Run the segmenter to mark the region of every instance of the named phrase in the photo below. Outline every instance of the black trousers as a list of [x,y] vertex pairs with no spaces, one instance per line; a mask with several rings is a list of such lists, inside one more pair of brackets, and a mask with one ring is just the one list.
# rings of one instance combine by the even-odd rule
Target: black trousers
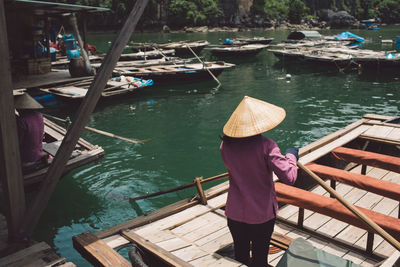
[[[232,236],[234,244],[235,259],[240,262],[246,265],[254,267],[264,267],[269,265],[267,260],[270,241],[273,231],[275,223],[275,218],[271,220],[261,224],[249,224],[232,220],[228,218],[228,226]],[[252,257],[250,261],[250,247],[251,245]]]

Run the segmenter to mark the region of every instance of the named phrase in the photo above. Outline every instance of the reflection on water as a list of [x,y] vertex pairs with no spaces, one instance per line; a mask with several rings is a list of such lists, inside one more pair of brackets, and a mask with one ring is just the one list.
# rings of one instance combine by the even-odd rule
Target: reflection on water
[[[262,99],[285,108],[288,116],[279,126],[265,135],[274,139],[283,151],[289,147],[300,147],[314,141],[359,119],[363,114],[372,113],[391,115],[399,115],[400,84],[397,71],[390,70],[381,74],[370,74],[354,72],[342,73],[334,69],[299,63],[282,63],[271,53],[264,51],[254,57],[232,59],[237,67],[224,71],[218,78],[222,84],[218,89],[215,80],[185,84],[171,84],[149,87],[134,95],[100,102],[89,121],[88,126],[133,139],[152,139],[148,143],[134,144],[85,131],[83,137],[92,143],[102,146],[106,153],[104,158],[70,173],[58,185],[35,235],[36,241],[44,240],[56,247],[60,255],[80,266],[90,266],[72,247],[71,236],[87,231],[98,231],[169,204],[194,193],[193,189],[129,203],[121,199],[109,197],[111,193],[122,196],[135,197],[189,183],[197,176],[210,177],[225,171],[219,153],[220,134],[223,126],[244,95]],[[217,45],[222,39],[243,36],[267,36],[281,40],[286,38],[288,31],[266,32],[170,34],[134,34],[135,41],[165,42],[169,40],[196,40],[205,39]],[[97,34],[88,39],[101,51],[106,52],[113,35]],[[374,49],[380,49],[379,38],[374,31],[359,31],[353,33],[362,36],[368,36],[373,42],[366,44]],[[47,112],[60,117],[73,116],[77,107],[66,106],[63,110],[54,109]],[[391,28],[378,32],[385,40],[395,32]],[[201,56],[210,57],[205,50]],[[286,79],[286,74],[291,74],[291,80]],[[323,32],[333,34],[339,31]]]

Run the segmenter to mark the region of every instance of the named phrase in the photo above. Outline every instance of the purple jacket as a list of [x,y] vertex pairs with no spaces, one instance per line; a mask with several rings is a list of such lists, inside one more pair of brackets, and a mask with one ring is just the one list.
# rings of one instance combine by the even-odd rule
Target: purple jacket
[[292,154],[282,155],[278,146],[274,141],[261,135],[257,135],[252,137],[242,138],[236,138],[224,137],[221,143],[220,148],[222,159],[230,175],[229,179],[230,183],[225,213],[228,218],[238,221],[250,224],[258,224],[266,222],[276,217],[278,208],[273,180],[273,171],[281,181],[288,184],[292,184],[296,181],[297,175],[296,157]]
[[41,159],[43,150],[42,149],[42,145],[44,133],[44,125],[43,116],[41,113],[34,111],[20,111],[20,114],[17,118],[17,123],[19,139],[21,159],[22,163],[36,162]]

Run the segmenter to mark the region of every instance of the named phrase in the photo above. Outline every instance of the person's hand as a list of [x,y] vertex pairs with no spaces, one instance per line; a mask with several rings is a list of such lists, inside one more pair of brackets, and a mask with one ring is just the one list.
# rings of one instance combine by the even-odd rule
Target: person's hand
[[289,154],[293,154],[296,158],[298,161],[299,157],[298,153],[299,149],[297,148],[288,148],[285,153],[286,154],[291,153]]

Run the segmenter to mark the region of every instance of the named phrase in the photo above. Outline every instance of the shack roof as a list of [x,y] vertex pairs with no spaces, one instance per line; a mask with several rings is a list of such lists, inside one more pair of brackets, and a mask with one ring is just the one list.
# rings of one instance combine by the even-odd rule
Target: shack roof
[[287,39],[292,40],[311,39],[314,40],[322,39],[322,38],[321,34],[317,31],[297,31],[290,33],[287,38]]
[[53,15],[60,15],[75,12],[105,12],[111,9],[105,8],[79,5],[59,3],[53,2],[37,1],[29,0],[6,0],[5,5],[8,10],[24,10],[24,12],[29,12],[36,15],[46,15],[50,16]]

